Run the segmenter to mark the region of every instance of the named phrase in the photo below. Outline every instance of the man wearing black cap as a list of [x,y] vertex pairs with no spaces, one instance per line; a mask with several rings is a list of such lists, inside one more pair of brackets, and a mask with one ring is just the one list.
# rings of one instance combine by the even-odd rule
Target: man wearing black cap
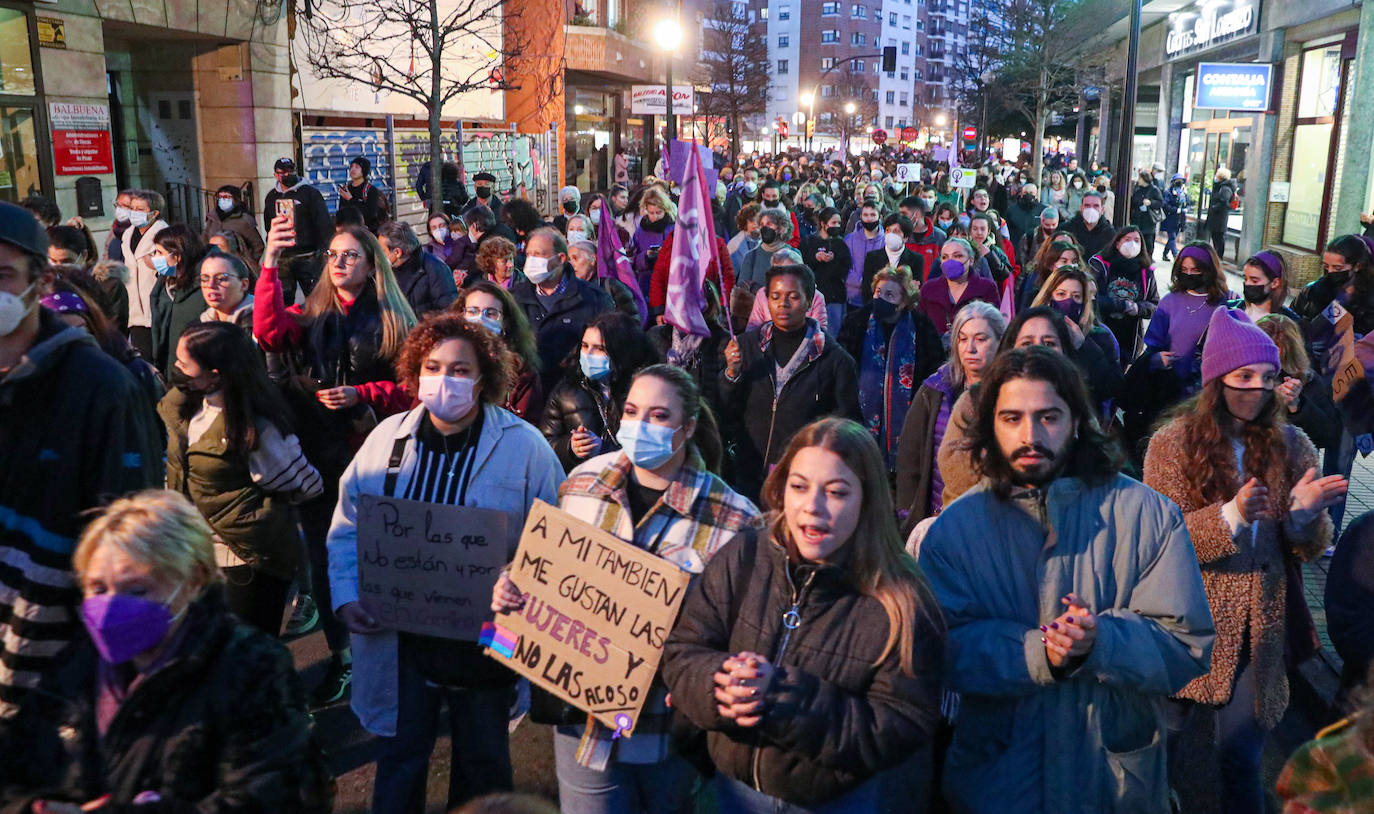
[[291,305],[295,298],[296,283],[307,296],[321,274],[323,253],[334,233],[333,220],[321,193],[298,176],[294,159],[284,156],[275,162],[274,171],[277,183],[266,195],[263,216],[265,231],[270,233],[272,220],[277,216],[277,201],[284,199],[293,201],[293,215],[296,235],[295,244],[284,252],[280,260],[279,271],[286,305]]
[[22,207],[0,202],[0,561],[6,564],[0,571],[0,717],[11,716],[24,690],[33,687],[67,642],[77,638],[81,624],[73,611],[82,598],[72,573],[72,553],[86,520],[83,512],[126,492],[163,484],[161,425],[131,373],[101,349],[85,329],[67,326],[55,313],[39,305],[40,278],[46,268],[48,241],[44,228]]
[[501,201],[494,196],[496,178],[492,173],[483,171],[478,173],[473,176],[475,195],[468,203],[462,214],[466,218],[468,211],[478,206],[484,206],[491,210],[493,216],[499,223],[502,206]]
[[359,210],[368,229],[375,234],[388,212],[386,199],[378,189],[370,183],[370,162],[365,156],[358,156],[353,158],[349,166],[349,179],[347,185],[336,185],[340,200],[339,208],[351,207]]

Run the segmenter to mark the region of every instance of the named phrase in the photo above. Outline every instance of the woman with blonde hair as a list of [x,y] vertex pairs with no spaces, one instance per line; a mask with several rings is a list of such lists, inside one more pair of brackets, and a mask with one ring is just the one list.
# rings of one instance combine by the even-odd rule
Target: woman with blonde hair
[[631,257],[634,270],[645,295],[649,293],[649,282],[661,248],[666,238],[673,231],[677,210],[669,195],[659,186],[653,185],[644,189],[639,201],[640,218],[626,250]]
[[846,317],[838,332],[839,343],[856,362],[859,374],[859,401],[864,423],[882,449],[889,473],[895,471],[899,436],[915,393],[923,381],[944,362],[944,352],[938,331],[926,315],[916,310],[919,293],[908,266],[878,271],[873,277],[872,300]]
[[1054,269],[1031,303],[1031,307],[1048,306],[1054,308],[1063,314],[1069,324],[1080,332],[1082,338],[1093,341],[1112,365],[1120,366],[1120,349],[1114,334],[1102,324],[1096,311],[1097,287],[1095,280],[1080,266],[1069,264]]
[[238,620],[226,607],[212,548],[213,530],[186,497],[169,490],[146,490],[115,500],[86,526],[72,559],[81,597],[79,614],[86,633],[64,650],[35,691],[22,696],[17,715],[0,720],[0,753],[11,757],[0,770],[0,806],[6,810],[74,814],[98,809],[231,812],[286,811],[319,814],[333,810],[334,784],[304,704],[304,695],[289,652],[274,638]]
[[1016,310],[1020,311],[1030,307],[1032,302],[1054,270],[1064,265],[1073,265],[1083,268],[1087,267],[1087,258],[1072,236],[1065,233],[1043,242],[1030,264],[1016,281],[1015,298]]
[[318,469],[326,486],[322,495],[299,506],[311,566],[312,594],[333,655],[324,680],[311,699],[318,706],[342,699],[351,681],[350,657],[345,630],[331,612],[325,540],[338,495],[338,479],[377,419],[409,409],[413,398],[396,383],[395,363],[408,332],[416,325],[416,317],[400,289],[386,255],[372,233],[361,227],[345,227],[331,238],[321,277],[302,304],[286,308],[277,266],[283,250],[295,243],[291,219],[280,215],[272,221],[254,296],[253,333],[263,351],[283,353],[289,372],[286,390],[305,457]]
[[707,749],[716,769],[716,802],[721,813],[787,809],[796,812],[874,811],[883,809],[885,785],[899,785],[907,802],[924,800],[932,774],[932,738],[938,717],[945,630],[941,613],[915,560],[906,554],[898,532],[882,455],[867,429],[847,419],[825,418],[807,425],[795,436],[763,487],[766,504],[773,509],[767,532],[746,531],[720,550],[691,588],[664,651],[662,671],[676,709],[707,733]]

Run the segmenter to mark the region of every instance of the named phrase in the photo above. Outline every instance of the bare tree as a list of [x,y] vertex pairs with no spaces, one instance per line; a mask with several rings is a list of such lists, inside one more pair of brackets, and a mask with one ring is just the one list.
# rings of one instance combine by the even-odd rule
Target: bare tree
[[712,87],[712,93],[703,97],[702,113],[727,118],[730,123],[731,155],[740,153],[741,124],[744,116],[766,112],[770,66],[766,42],[762,33],[749,23],[743,4],[722,0],[715,3],[703,23],[703,56],[702,65],[704,78]]
[[[826,129],[844,138],[852,138],[856,120],[872,123],[878,114],[879,109],[874,86],[869,78],[875,76],[864,72],[851,70],[851,64],[836,67],[822,82],[822,87],[829,85],[834,89],[832,95],[819,98],[818,113],[821,122],[827,123]],[[854,114],[847,113],[845,107],[850,104],[854,104]]]
[[[442,212],[442,112],[446,104],[464,94],[479,90],[514,89],[512,63],[526,54],[530,37],[523,33],[517,13],[509,11],[505,0],[322,0],[307,15],[302,29],[308,67],[319,77],[355,82],[381,92],[397,93],[416,101],[427,112],[430,138],[430,164],[433,189],[430,206],[431,214]],[[552,77],[536,80],[550,83],[549,96],[562,71],[535,72],[522,69],[521,76]]]
[[989,104],[998,104],[992,89],[992,84],[1008,50],[1014,47],[1008,40],[1005,21],[1000,10],[991,14],[985,4],[977,3],[971,7],[964,47],[954,54],[954,64],[950,85],[960,114],[959,122],[978,122],[980,132],[986,140]]
[[1084,0],[1008,0],[1003,9],[1007,35],[1002,60],[990,87],[983,89],[1003,104],[1009,112],[1020,114],[1032,127],[1034,177],[1039,178],[1042,169],[1044,131],[1055,107],[1072,104],[1077,95],[1076,78],[1082,60],[1066,43],[1082,42],[1085,35],[1086,15],[1082,14]]

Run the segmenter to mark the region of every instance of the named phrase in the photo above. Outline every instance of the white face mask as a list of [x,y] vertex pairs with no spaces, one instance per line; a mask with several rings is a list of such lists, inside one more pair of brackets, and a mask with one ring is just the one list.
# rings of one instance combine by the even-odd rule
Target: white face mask
[[114,220],[117,222],[127,223],[129,220],[130,210],[126,207],[116,205],[114,209]]
[[567,239],[569,244],[573,244],[584,241],[588,238],[584,230],[569,230],[567,234]]
[[18,295],[8,292],[0,292],[0,336],[8,336],[16,330],[25,317],[36,307],[37,301],[26,305],[23,300],[35,287],[36,283],[31,285]]
[[1102,212],[1096,209],[1085,209],[1081,211],[1082,218],[1089,226],[1099,222]]
[[1123,241],[1118,247],[1118,251],[1121,256],[1128,259],[1134,258],[1139,254],[1141,246],[1139,242],[1133,241]]
[[475,379],[438,375],[420,375],[417,398],[434,416],[445,422],[455,422],[467,414],[475,402]]
[[888,252],[895,253],[900,251],[904,244],[903,237],[894,233],[887,233],[884,239],[885,247]]
[[599,225],[601,220],[601,208],[591,210],[589,214],[590,219],[594,225]]
[[136,228],[140,228],[147,225],[149,213],[139,210],[129,210],[128,220],[131,225]]
[[217,206],[220,211],[226,213],[230,212],[234,208],[234,203],[232,199],[217,198]]
[[546,281],[553,273],[549,266],[549,259],[540,257],[527,256],[523,271],[525,275],[533,284],[538,285]]
[[445,227],[439,227],[432,232],[432,236],[437,243],[444,243],[449,235],[449,230]]

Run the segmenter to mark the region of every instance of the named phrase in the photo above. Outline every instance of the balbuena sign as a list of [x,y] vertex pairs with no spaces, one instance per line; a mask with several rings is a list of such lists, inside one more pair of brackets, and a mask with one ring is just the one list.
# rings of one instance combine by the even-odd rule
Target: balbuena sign
[[1165,55],[1167,60],[1174,60],[1194,54],[1258,33],[1260,13],[1259,0],[1212,0],[1208,2],[1193,4],[1170,14],[1165,42]]

